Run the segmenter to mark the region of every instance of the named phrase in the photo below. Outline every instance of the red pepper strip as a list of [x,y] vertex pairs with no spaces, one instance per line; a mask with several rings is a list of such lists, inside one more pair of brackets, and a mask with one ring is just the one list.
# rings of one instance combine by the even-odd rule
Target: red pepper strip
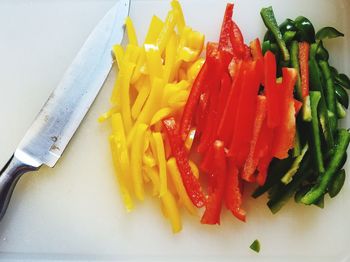
[[[217,80],[208,76],[207,79],[203,85],[202,92],[199,98],[199,103],[197,109],[194,113],[196,117],[196,125],[197,129],[196,136],[197,138],[201,136],[203,131],[206,126],[206,120],[208,116],[209,112],[209,105],[210,93],[209,86]],[[208,42],[206,49],[206,59],[205,63],[208,67],[207,72],[212,72],[213,70],[217,70],[216,60],[220,59],[220,55],[218,49],[218,43]]]
[[214,165],[213,158],[213,147],[211,144],[206,152],[204,152],[204,156],[201,161],[200,168],[203,172],[208,173],[210,173],[211,170],[213,170],[213,163]]
[[226,186],[225,191],[225,204],[227,209],[230,210],[235,217],[244,222],[246,221],[246,213],[242,208],[241,210],[242,200],[242,193],[240,189],[241,185],[240,184],[238,169],[236,166],[231,163],[229,163],[228,169]]
[[235,117],[236,115],[238,98],[241,90],[240,86],[242,82],[243,74],[243,66],[241,61],[236,66],[236,73],[233,79],[229,94],[218,126],[218,130],[217,134],[219,139],[224,141],[225,145],[230,145],[233,130]]
[[299,112],[303,104],[303,103],[296,99],[294,99],[294,105],[295,111],[295,115],[298,115]]
[[237,105],[236,103],[237,110],[233,132],[232,141],[230,145],[229,154],[231,156],[236,160],[237,167],[241,169],[248,155],[251,141],[253,134],[254,125],[254,121],[256,113],[257,98],[258,92],[260,85],[260,80],[256,71],[256,62],[245,62],[246,66],[245,74],[242,81],[241,90],[239,98]]
[[279,125],[281,121],[279,103],[280,105],[281,90],[276,83],[276,63],[275,56],[272,52],[267,51],[264,57],[264,75],[265,91],[267,99],[267,119],[269,127],[273,128]]
[[233,9],[234,5],[232,3],[228,3],[226,6],[226,8],[222,24],[219,42],[219,50],[225,50],[229,52],[230,53],[232,53],[232,45],[230,39],[232,27],[232,21]]
[[212,177],[210,183],[211,191],[209,196],[207,200],[206,208],[201,220],[201,223],[206,224],[220,224],[220,216],[222,205],[222,201],[225,189],[226,171],[226,157],[224,149],[224,145],[222,141],[217,140],[214,142],[213,149],[214,149],[213,156],[214,168],[212,172]]
[[297,71],[292,68],[282,68],[283,83],[282,81],[283,95],[281,101],[280,112],[282,119],[281,123],[276,129],[275,137],[273,141],[273,148],[272,152],[274,157],[281,159],[288,157],[288,153],[289,149],[293,148],[295,136],[296,128],[295,111],[293,93],[294,86],[297,79]]
[[208,114],[209,106],[208,107],[209,101],[209,91],[207,90],[207,86],[204,87],[205,91],[201,94],[200,95],[198,106],[196,109],[195,115],[195,119],[196,131],[195,136],[197,139],[201,136],[202,132],[205,127],[205,120]]
[[[264,121],[263,122],[256,146],[256,149],[254,153],[254,161],[258,161],[263,157],[269,153],[273,139],[274,132],[275,130],[270,128],[268,125],[267,120],[267,109],[266,111],[266,116]],[[267,107],[267,98],[266,100],[266,109]]]
[[211,77],[209,87],[209,105],[208,112],[207,116],[205,120],[205,126],[202,132],[200,139],[200,143],[197,149],[199,153],[205,152],[208,148],[210,144],[214,142],[216,138],[216,133],[218,122],[218,110],[220,86],[221,74],[222,74],[221,69],[222,67],[221,62],[220,55],[215,55],[217,54],[213,52],[207,55],[207,59],[209,66],[209,72],[211,72]]
[[258,159],[254,157],[254,153],[255,153],[259,135],[260,135],[261,130],[266,117],[266,97],[264,96],[260,96],[260,94],[257,98],[257,107],[255,116],[254,125],[253,135],[250,146],[249,153],[244,166],[241,177],[245,180],[249,182],[255,182],[255,180],[254,173],[258,164]]
[[[226,72],[222,74],[221,79],[221,85],[219,97],[218,110],[218,115],[220,116],[222,115],[225,108],[225,106],[227,102],[227,100],[231,87],[232,84],[230,75]],[[218,122],[217,125],[219,124]]]
[[230,35],[231,45],[232,43],[233,52],[238,58],[242,59],[244,58],[245,50],[246,50],[244,42],[243,36],[237,24],[233,21],[232,22],[232,30]]
[[199,182],[193,174],[189,162],[188,155],[184,146],[181,136],[178,131],[174,117],[162,120],[169,141],[172,153],[176,160],[177,165],[181,175],[183,183],[185,187],[186,191],[192,202],[196,207],[201,207],[205,205],[205,197],[202,191],[201,186]]
[[191,91],[185,106],[182,116],[180,127],[180,136],[184,141],[187,137],[188,133],[190,132],[193,116],[195,112],[198,105],[198,101],[208,79],[208,64],[205,62],[202,67],[194,82],[192,86]]
[[256,38],[256,39],[250,42],[250,50],[253,60],[257,61],[255,60],[263,59],[262,49],[261,46],[259,38]]
[[309,60],[309,55],[310,47],[309,43],[305,42],[300,42],[299,45],[299,59],[300,69],[301,79],[302,97],[304,98],[309,95],[309,68],[308,64]]

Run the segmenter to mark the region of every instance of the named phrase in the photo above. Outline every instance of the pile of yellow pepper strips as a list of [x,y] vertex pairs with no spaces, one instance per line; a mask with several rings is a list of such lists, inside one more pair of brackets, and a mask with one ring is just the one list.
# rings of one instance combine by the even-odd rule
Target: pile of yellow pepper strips
[[[133,195],[142,202],[146,191],[145,184],[152,184],[152,195],[160,199],[162,212],[170,221],[173,232],[179,232],[182,227],[179,208],[184,207],[192,214],[196,214],[196,209],[187,194],[174,158],[170,156],[170,149],[165,136],[161,131],[161,120],[170,115],[179,120],[193,82],[202,66],[204,61],[200,56],[204,43],[204,35],[191,29],[186,25],[181,7],[178,1],[173,0],[165,21],[153,15],[144,43],[140,45],[137,38],[131,19],[127,18],[125,22],[127,34],[129,42],[125,48],[120,45],[114,45],[113,50],[118,69],[118,74],[111,98],[111,109],[99,118],[100,123],[107,119],[111,122],[112,133],[109,137],[114,164],[122,198],[127,210],[131,211],[134,206]],[[198,179],[198,169],[194,163],[190,161],[191,170]],[[185,144],[189,151],[194,135],[188,137]]]

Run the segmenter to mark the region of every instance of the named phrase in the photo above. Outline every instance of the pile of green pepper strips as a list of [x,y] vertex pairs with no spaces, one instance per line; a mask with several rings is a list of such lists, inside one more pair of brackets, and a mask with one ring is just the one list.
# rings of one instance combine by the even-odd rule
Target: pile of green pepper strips
[[[266,183],[262,186],[257,188],[253,194],[254,199],[268,191],[269,200],[267,204],[273,213],[278,212],[287,201],[294,196],[295,202],[309,205],[313,204],[324,208],[324,197],[327,192],[332,199],[338,194],[344,184],[345,174],[344,166],[347,156],[346,151],[350,141],[350,133],[346,130],[338,127],[338,120],[345,117],[349,102],[348,94],[344,88],[350,89],[350,79],[344,74],[339,74],[335,68],[329,65],[329,54],[322,41],[326,39],[340,37],[344,35],[332,27],[324,27],[316,33],[312,24],[307,18],[300,16],[294,20],[286,19],[282,24],[278,25],[271,7],[261,9],[261,16],[268,30],[265,35],[262,47],[264,53],[270,50],[276,55],[278,77],[280,76],[282,67],[294,67],[299,73],[294,94],[295,98],[303,103],[302,109],[297,117],[297,132],[294,149],[289,152],[289,157],[282,160],[274,159],[270,165]],[[301,43],[308,43],[306,66],[309,90],[307,96],[303,96],[301,76],[305,71],[305,65],[300,64],[301,58]]]

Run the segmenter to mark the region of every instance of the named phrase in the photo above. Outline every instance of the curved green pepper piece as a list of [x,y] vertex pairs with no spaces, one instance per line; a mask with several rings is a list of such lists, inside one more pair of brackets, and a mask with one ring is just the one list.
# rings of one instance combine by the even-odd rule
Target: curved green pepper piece
[[338,141],[337,145],[335,149],[335,152],[328,165],[326,172],[321,175],[318,180],[316,185],[312,187],[310,191],[301,199],[301,202],[308,205],[315,203],[323,196],[330,184],[337,171],[338,171],[342,160],[345,154],[350,141],[350,133],[344,129],[340,129],[338,132],[337,142]]
[[339,74],[337,69],[335,67],[331,66],[330,65],[330,70],[333,77],[335,80],[336,75],[337,77],[338,75]]
[[316,58],[319,60],[323,60],[328,61],[329,57],[329,53],[325,47],[324,46],[322,41],[320,41],[316,52]]
[[316,39],[319,40],[335,38],[340,37],[344,37],[344,34],[340,32],[336,29],[332,27],[322,27],[316,34]]
[[349,103],[349,98],[348,94],[345,90],[344,88],[337,84],[335,84],[335,92],[337,101],[347,109],[348,109]]
[[284,22],[279,25],[279,28],[282,34],[282,36],[285,32],[290,31],[295,31],[296,33],[297,29],[293,20],[288,18],[284,21]]
[[336,175],[332,181],[331,182],[328,188],[328,193],[331,198],[333,198],[339,193],[343,186],[345,181],[346,174],[344,169],[341,169]]
[[297,33],[297,37],[299,41],[305,41],[309,43],[314,43],[315,41],[315,32],[313,24],[310,21],[310,20],[303,16],[299,16],[294,20],[296,28],[298,29]]
[[345,88],[349,90],[350,90],[350,80],[348,76],[344,74],[340,74],[336,76],[335,77],[335,82]]
[[281,51],[283,58],[284,61],[289,61],[290,58],[288,48],[287,50],[286,44],[283,39],[281,32],[279,29],[278,25],[271,6],[270,6],[266,8],[262,8],[260,12],[262,18],[265,25],[268,29],[273,35],[275,40],[279,47]]

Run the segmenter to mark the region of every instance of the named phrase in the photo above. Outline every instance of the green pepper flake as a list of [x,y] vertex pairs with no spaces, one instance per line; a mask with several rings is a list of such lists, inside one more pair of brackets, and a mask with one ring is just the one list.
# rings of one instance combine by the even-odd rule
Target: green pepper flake
[[259,240],[255,239],[257,240],[254,240],[250,246],[250,250],[251,249],[256,252],[259,253],[260,251],[260,244]]

